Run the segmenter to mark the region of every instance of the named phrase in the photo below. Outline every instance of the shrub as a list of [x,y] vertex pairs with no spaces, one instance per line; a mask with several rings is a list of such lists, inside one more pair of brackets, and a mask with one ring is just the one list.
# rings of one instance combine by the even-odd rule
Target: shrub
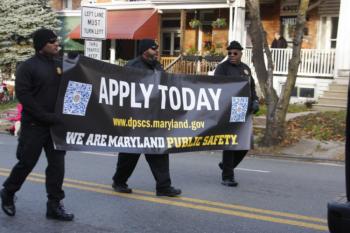
[[226,27],[227,23],[225,18],[217,18],[216,20],[211,23],[213,24],[211,24],[213,28],[222,28]]
[[197,19],[193,19],[189,22],[189,26],[192,28],[197,28],[201,26],[203,24]]

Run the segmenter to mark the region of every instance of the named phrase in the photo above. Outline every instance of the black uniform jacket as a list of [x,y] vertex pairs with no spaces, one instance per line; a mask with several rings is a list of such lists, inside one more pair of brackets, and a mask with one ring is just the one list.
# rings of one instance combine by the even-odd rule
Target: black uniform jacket
[[252,101],[257,100],[259,99],[256,93],[254,80],[251,75],[251,71],[249,67],[244,63],[234,64],[230,63],[228,59],[222,63],[218,65],[214,73],[214,75],[220,75],[238,77],[243,77],[247,79],[250,83],[251,95]]
[[152,62],[150,62],[146,60],[141,56],[139,56],[135,58],[134,59],[129,61],[126,65],[128,67],[133,67],[143,69],[151,70],[164,71],[164,70],[161,64],[156,60]]
[[46,126],[56,123],[58,120],[54,113],[55,105],[57,96],[62,73],[62,61],[58,59],[53,59],[37,53],[37,54],[20,64],[16,72],[15,89],[18,100],[23,105],[22,120],[22,124],[32,124]]

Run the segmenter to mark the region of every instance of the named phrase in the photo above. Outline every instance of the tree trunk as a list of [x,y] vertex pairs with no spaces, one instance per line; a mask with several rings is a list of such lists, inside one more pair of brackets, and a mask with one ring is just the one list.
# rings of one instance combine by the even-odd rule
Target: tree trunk
[[[248,29],[250,35],[255,35],[251,37],[253,46],[252,52],[253,56],[252,60],[255,68],[259,83],[259,85],[265,98],[265,102],[267,107],[266,120],[266,130],[265,135],[271,135],[276,132],[277,126],[273,128],[273,124],[275,121],[275,112],[278,100],[278,96],[273,87],[273,66],[272,55],[267,42],[266,35],[261,22],[260,11],[260,4],[259,0],[247,0],[247,7],[249,11],[249,16],[251,23]],[[266,54],[266,58],[267,64],[268,69],[266,69],[265,57],[264,53]],[[267,143],[262,142],[264,146]]]
[[[293,46],[292,57],[288,64],[288,73],[286,82],[282,89],[280,97],[277,104],[274,120],[271,124],[271,130],[267,129],[263,139],[264,145],[269,145],[267,146],[275,145],[283,141],[285,137],[286,127],[286,116],[288,109],[289,104],[292,91],[294,89],[297,77],[298,70],[301,58],[300,57],[302,41],[303,37],[306,18],[306,14],[309,4],[309,0],[301,0],[300,2],[295,31],[295,36],[293,42]],[[268,126],[265,127],[268,128]]]
[[[279,99],[273,87],[273,65],[272,56],[268,46],[266,36],[261,22],[260,13],[260,0],[247,0],[247,6],[249,13],[251,24],[249,28],[249,32],[252,36],[253,52],[253,61],[259,82],[261,88],[265,98],[267,107],[266,122],[266,128],[264,136],[261,142],[262,146],[270,146],[279,144],[285,138],[286,124],[286,116],[292,91],[295,85],[297,73],[300,61],[300,53],[306,16],[305,15],[309,4],[309,0],[301,0],[300,2],[294,39],[293,42],[293,50],[292,57],[289,63],[288,73],[286,82],[282,90],[280,98]],[[264,54],[265,52],[268,64],[266,69]]]

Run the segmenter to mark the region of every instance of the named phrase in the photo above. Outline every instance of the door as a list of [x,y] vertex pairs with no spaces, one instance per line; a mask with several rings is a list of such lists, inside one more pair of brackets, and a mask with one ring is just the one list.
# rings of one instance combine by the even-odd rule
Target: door
[[179,55],[180,51],[180,33],[176,31],[170,31],[168,32],[163,32],[162,35],[162,51],[161,53],[162,55],[175,56]]

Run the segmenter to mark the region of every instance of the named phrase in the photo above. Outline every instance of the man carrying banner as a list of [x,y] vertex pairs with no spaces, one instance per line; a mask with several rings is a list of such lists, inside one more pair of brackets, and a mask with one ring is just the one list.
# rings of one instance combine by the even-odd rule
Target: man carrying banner
[[61,201],[65,196],[62,186],[64,178],[65,162],[65,151],[55,150],[50,133],[50,127],[60,123],[60,119],[55,115],[54,110],[62,73],[61,65],[61,61],[56,59],[59,50],[59,46],[56,34],[52,31],[47,29],[38,29],[33,36],[34,47],[36,52],[34,56],[22,63],[17,70],[16,75],[16,83],[15,88],[17,97],[19,101],[23,106],[21,122],[21,133],[18,142],[16,155],[18,162],[13,168],[9,176],[3,185],[1,192],[1,206],[3,211],[10,216],[14,216],[16,212],[14,201],[14,195],[21,187],[25,180],[36,164],[44,147],[48,163],[46,170],[46,188],[48,200],[46,216],[50,219],[54,219],[64,221],[73,221],[74,215],[66,212]]
[[[169,168],[169,154],[145,154],[146,159],[151,169],[153,175],[156,181],[156,196],[165,196],[174,197],[181,194],[181,190],[171,186],[171,182]],[[113,187],[115,191],[123,193],[130,193],[133,191],[127,186],[127,181],[136,167],[140,154],[124,153],[119,153],[116,171],[113,177]],[[140,56],[128,62],[126,66],[150,70],[164,71],[157,59],[158,55],[158,46],[154,40],[150,39],[144,39],[140,41],[139,48]]]
[[[222,63],[218,65],[215,71],[214,75],[219,75],[232,76],[232,78],[239,77],[243,77],[249,80],[250,84],[251,99],[250,100],[250,112],[255,113],[259,111],[259,101],[255,88],[255,84],[254,80],[251,75],[251,71],[249,67],[241,61],[243,47],[236,41],[232,41],[227,48],[228,52],[228,59]],[[222,170],[222,185],[235,187],[239,184],[235,180],[234,174],[234,170],[237,166],[244,158],[248,151],[246,150],[242,150],[232,151],[224,150],[223,153],[222,160],[219,164],[219,166]]]

